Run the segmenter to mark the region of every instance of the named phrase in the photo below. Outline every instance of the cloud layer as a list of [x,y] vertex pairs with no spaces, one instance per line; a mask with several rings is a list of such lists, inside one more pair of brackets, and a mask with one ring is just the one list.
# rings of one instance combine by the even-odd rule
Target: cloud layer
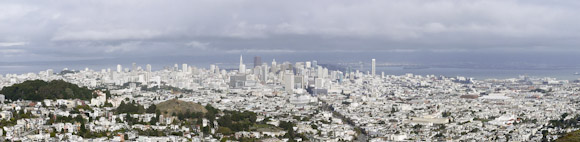
[[411,52],[415,51],[458,52],[486,50],[509,51],[518,51],[523,50],[580,52],[576,47],[579,43],[580,19],[580,3],[570,0],[554,1],[548,2],[532,0],[435,0],[431,1],[417,0],[386,0],[346,1],[324,0],[316,1],[298,0],[294,1],[246,0],[181,0],[173,1],[151,0],[127,0],[123,1],[107,0],[89,0],[85,1],[64,0],[58,1],[25,2],[21,1],[0,1],[0,60],[5,61],[28,60],[65,60],[138,56],[204,55],[218,53],[249,52],[263,53],[330,52],[358,51],[365,52]]

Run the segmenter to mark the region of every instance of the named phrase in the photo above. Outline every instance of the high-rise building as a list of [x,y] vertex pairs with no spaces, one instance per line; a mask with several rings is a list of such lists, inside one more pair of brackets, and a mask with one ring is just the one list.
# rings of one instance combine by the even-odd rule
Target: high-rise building
[[182,64],[182,72],[188,72],[188,65],[186,64]]
[[376,71],[376,61],[377,60],[373,59],[372,60],[371,67],[372,65],[371,70],[371,74],[373,78],[376,74],[375,75]]
[[152,70],[152,66],[149,64],[147,64],[146,67],[147,72],[151,72]]
[[49,69],[46,71],[47,75],[48,76],[52,76],[54,73],[53,69]]
[[137,70],[137,66],[135,62],[133,62],[132,65],[132,70],[130,71],[135,72]]
[[323,66],[318,66],[317,69],[317,77],[319,78],[323,78],[324,77],[323,72],[324,71],[322,67]]
[[240,61],[239,68],[238,72],[241,73],[245,73],[245,65],[243,63],[243,58],[241,54],[240,56]]
[[274,73],[278,72],[277,71],[277,64],[275,60],[276,59],[273,59],[271,67],[271,71]]
[[318,66],[317,62],[318,61],[314,60],[312,62],[312,67],[315,68]]
[[285,89],[288,94],[293,94],[294,84],[294,74],[291,72],[289,72],[284,75],[285,79],[284,80]]
[[261,57],[259,56],[255,56],[254,59],[254,68],[258,66],[261,66],[262,64]]
[[210,73],[214,73],[216,69],[216,65],[212,64],[211,63],[210,67],[209,71],[210,69]]
[[117,67],[117,72],[120,72],[118,73],[122,72],[122,65],[118,64]]
[[263,74],[262,79],[262,80],[265,84],[267,81],[268,75],[269,71],[268,73],[268,67],[267,63],[265,63],[261,66],[263,67],[263,71],[262,76]]
[[229,84],[231,88],[239,88],[245,86],[246,79],[246,75],[232,75],[234,76],[230,76],[230,82]]
[[323,88],[324,84],[323,79],[321,78],[316,78],[315,81],[315,87],[316,89],[320,89]]

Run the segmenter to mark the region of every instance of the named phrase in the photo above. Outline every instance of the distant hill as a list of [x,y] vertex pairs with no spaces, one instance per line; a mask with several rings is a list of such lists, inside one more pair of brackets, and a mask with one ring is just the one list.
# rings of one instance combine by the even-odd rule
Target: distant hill
[[85,87],[79,87],[78,85],[66,82],[62,80],[55,80],[48,82],[41,80],[29,80],[22,83],[11,85],[13,86],[4,87],[0,92],[0,94],[4,94],[6,99],[13,100],[20,100],[18,99],[27,100],[40,101],[46,99],[76,99],[89,100],[96,96],[93,91]]
[[189,102],[181,101],[176,99],[172,99],[164,102],[160,103],[156,105],[158,110],[162,113],[171,115],[175,113],[176,114],[182,113],[186,113],[188,109],[191,113],[197,112],[206,113],[207,111],[207,109],[203,106],[199,104],[193,102]]
[[574,131],[567,134],[562,137],[558,138],[555,142],[579,142],[580,140],[580,130],[576,131]]

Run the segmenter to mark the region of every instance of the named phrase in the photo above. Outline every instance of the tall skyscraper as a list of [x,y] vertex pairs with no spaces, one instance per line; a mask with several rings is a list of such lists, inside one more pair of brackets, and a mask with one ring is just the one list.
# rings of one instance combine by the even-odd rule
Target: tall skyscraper
[[315,68],[318,66],[317,62],[318,61],[314,60],[312,62],[312,67]]
[[269,71],[268,73],[268,67],[267,63],[263,63],[262,67],[263,69],[262,75],[262,79],[263,83],[266,83],[267,81],[268,75]]
[[47,76],[52,76],[54,73],[53,69],[48,69],[46,72]]
[[318,66],[317,69],[317,77],[319,78],[323,78],[324,77],[323,72],[324,71],[322,67],[323,66]]
[[117,72],[120,72],[118,73],[122,72],[122,65],[118,64],[117,67]]
[[182,64],[182,72],[188,72],[188,65],[186,64]]
[[372,61],[371,65],[372,63],[371,67],[372,65],[371,70],[372,73],[371,74],[373,78],[376,74],[375,75],[376,71],[376,60],[374,59],[372,59]]
[[324,81],[323,83],[324,80],[321,78],[316,78],[315,81],[315,88],[318,89],[322,89],[324,85]]
[[210,73],[215,73],[216,71],[215,72],[216,68],[216,65],[212,64],[211,63],[210,67],[209,71],[210,69]]
[[240,58],[239,71],[237,72],[241,73],[245,73],[245,65],[243,63],[243,58],[241,54],[240,56]]
[[284,74],[285,79],[284,80],[285,84],[283,85],[285,85],[285,89],[288,94],[293,94],[294,84],[294,74],[291,72]]
[[259,56],[255,56],[254,59],[254,68],[258,66],[261,66],[262,64],[261,57]]
[[132,70],[130,71],[135,72],[137,70],[137,66],[135,62],[133,62],[132,65]]
[[152,70],[152,66],[149,64],[147,64],[146,67],[147,72],[151,72]]
[[271,71],[274,73],[278,72],[277,71],[277,64],[275,60],[276,59],[273,59],[271,67]]

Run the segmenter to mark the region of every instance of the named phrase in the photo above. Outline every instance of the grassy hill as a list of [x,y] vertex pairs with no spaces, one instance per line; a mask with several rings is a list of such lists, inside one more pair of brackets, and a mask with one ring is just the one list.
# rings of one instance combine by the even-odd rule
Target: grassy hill
[[574,131],[567,134],[562,137],[558,138],[555,142],[579,142],[580,140],[580,130],[576,131]]
[[181,101],[176,99],[173,99],[157,104],[157,108],[161,113],[166,114],[172,115],[173,114],[185,113],[189,110],[192,113],[196,112],[207,113],[207,109],[203,106],[199,104],[193,102],[189,102]]

